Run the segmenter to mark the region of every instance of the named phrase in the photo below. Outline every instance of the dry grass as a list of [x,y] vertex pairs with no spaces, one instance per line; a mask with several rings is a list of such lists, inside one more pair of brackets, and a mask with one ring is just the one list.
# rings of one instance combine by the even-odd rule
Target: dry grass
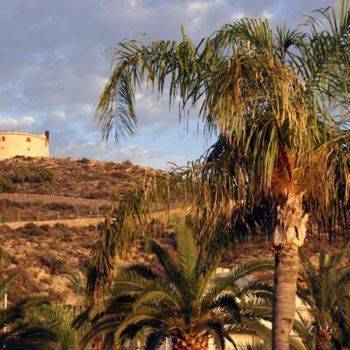
[[[18,157],[0,162],[1,175],[7,179],[13,180],[13,187],[5,193],[1,193],[0,204],[0,222],[23,221],[30,221],[68,219],[103,216],[109,209],[112,201],[142,181],[154,171],[133,165],[128,161],[121,163],[101,162],[84,159],[56,158],[32,158]],[[26,177],[25,173],[34,174],[40,173],[44,169],[48,170],[54,177],[49,181],[33,181],[30,176]],[[24,175],[19,179],[19,172]]]
[[1,172],[4,177],[12,179],[16,178],[16,169],[21,168],[29,169],[33,172],[37,172],[41,169],[49,169],[53,174],[53,179],[50,181],[35,182],[31,181],[15,182],[13,187],[10,192],[15,193],[20,193],[43,194],[81,198],[94,199],[108,199],[112,200],[126,191],[137,182],[141,181],[148,174],[155,171],[134,165],[127,161],[122,163],[102,162],[85,159],[57,158],[33,158],[17,157],[7,160],[1,161],[0,166]]
[[1,228],[0,237],[0,245],[9,254],[9,260],[3,265],[7,272],[19,271],[19,276],[16,280],[10,296],[12,300],[31,295],[44,294],[63,300],[68,303],[75,304],[76,296],[71,283],[65,274],[70,272],[77,273],[83,276],[87,267],[90,248],[97,238],[97,228],[93,227],[75,228],[68,228],[63,226],[49,227],[39,227],[33,224],[30,224],[20,229],[13,230],[5,226]]

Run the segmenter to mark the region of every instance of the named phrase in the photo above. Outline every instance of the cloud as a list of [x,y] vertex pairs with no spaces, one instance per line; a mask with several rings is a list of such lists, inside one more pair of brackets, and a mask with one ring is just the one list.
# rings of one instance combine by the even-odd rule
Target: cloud
[[4,117],[0,116],[0,128],[3,130],[9,130],[7,131],[14,130],[20,130],[24,128],[25,129],[32,126],[35,122],[34,118],[30,116],[25,116],[20,119],[18,119],[10,117]]
[[273,13],[272,13],[266,10],[265,10],[261,13],[261,17],[270,20],[276,17],[275,16]]
[[[0,119],[0,128],[22,129],[41,132],[46,129],[51,129],[53,150],[67,149],[64,154],[74,156],[82,152],[75,145],[93,142],[98,146],[100,135],[92,118],[100,94],[111,71],[110,61],[115,45],[122,40],[139,38],[143,32],[156,39],[178,39],[180,35],[180,26],[184,25],[187,33],[197,41],[202,37],[209,35],[222,26],[244,16],[263,17],[269,18],[273,24],[287,22],[293,26],[302,21],[302,14],[319,7],[336,4],[337,0],[234,0],[131,0],[30,0],[0,0],[0,39],[2,46],[0,61],[0,115],[7,116]],[[160,159],[186,155],[185,151],[172,149],[183,144],[183,127],[179,133],[177,109],[169,112],[167,100],[152,96],[152,91],[142,90],[138,93],[136,106],[139,122],[135,138],[123,141],[124,148],[133,145],[148,151],[149,158],[140,151],[135,151],[134,159],[152,162],[152,155],[157,149],[163,151]],[[203,142],[202,138],[186,142],[189,157],[193,157],[200,148],[197,144]],[[94,156],[102,159],[111,145],[103,147],[86,147]],[[35,116],[35,120],[24,120],[25,115]]]

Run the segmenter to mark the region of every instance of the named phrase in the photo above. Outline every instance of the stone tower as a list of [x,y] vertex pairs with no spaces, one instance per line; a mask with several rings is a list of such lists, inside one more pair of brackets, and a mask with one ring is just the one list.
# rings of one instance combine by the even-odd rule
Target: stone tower
[[37,134],[24,132],[20,132],[0,131],[0,160],[11,158],[16,156],[37,157],[49,157],[49,131],[46,131],[45,134]]

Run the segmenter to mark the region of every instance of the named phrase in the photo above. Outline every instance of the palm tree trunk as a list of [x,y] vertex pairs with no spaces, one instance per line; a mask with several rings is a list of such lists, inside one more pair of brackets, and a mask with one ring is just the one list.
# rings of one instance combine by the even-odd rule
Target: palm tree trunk
[[174,341],[173,350],[207,350],[208,348],[208,338],[206,335],[200,334],[190,334],[186,335],[185,339],[177,338],[172,341]]
[[303,244],[305,238],[308,219],[308,215],[304,213],[302,205],[302,193],[298,194],[289,194],[288,198],[283,206],[278,209],[278,221],[274,231],[273,242],[276,249],[275,254],[274,288],[273,309],[273,337],[272,342],[273,346],[273,350],[289,350],[289,336],[292,330],[295,316],[295,306],[297,285],[297,281],[299,266],[299,249]]

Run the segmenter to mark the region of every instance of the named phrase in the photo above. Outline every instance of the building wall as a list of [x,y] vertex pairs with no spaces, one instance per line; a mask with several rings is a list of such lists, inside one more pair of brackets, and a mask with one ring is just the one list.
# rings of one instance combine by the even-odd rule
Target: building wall
[[49,157],[49,141],[47,136],[43,134],[36,134],[21,132],[0,132],[0,160],[11,158],[16,156],[39,157]]

